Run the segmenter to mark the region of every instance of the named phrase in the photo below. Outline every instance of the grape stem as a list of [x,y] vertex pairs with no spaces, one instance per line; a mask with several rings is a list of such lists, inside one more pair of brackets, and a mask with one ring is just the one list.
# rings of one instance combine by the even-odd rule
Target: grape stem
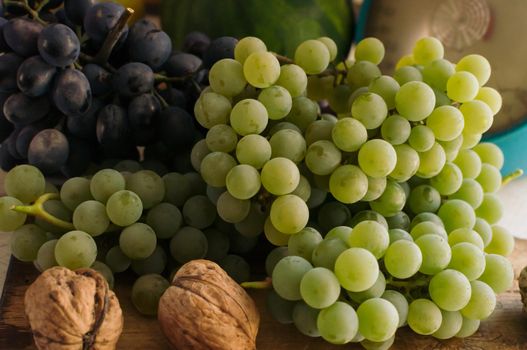
[[49,2],[49,0],[45,0],[41,3],[39,5],[36,9],[34,9],[29,5],[28,0],[17,1],[15,0],[4,0],[4,3],[3,1],[5,7],[10,6],[14,6],[19,7],[24,9],[30,14],[33,19],[46,26],[47,22],[41,19],[39,15],[39,11]]
[[154,73],[155,82],[159,82],[157,83],[164,82],[170,83],[175,82],[183,82],[193,77],[191,76],[193,75],[189,75],[181,77],[170,77],[157,73],[155,75]]
[[261,281],[255,281],[243,282],[240,284],[243,288],[248,289],[268,289],[272,288],[272,279],[268,276],[265,280]]
[[167,102],[160,94],[157,90],[157,89],[154,88],[153,91],[154,96],[159,100],[164,110],[165,109],[169,107],[169,104]]
[[118,41],[123,30],[127,23],[129,18],[133,15],[134,11],[132,8],[126,8],[120,17],[118,21],[107,36],[101,48],[93,60],[95,63],[102,64],[106,64],[111,54],[114,47]]
[[44,208],[44,204],[47,200],[56,199],[60,198],[60,195],[56,193],[47,193],[42,195],[31,205],[14,205],[9,209],[19,212],[38,217],[55,226],[68,230],[74,230],[74,225],[71,223],[60,219],[47,212]]
[[281,55],[277,53],[273,53],[274,55],[278,60],[281,64],[293,64],[294,62],[291,58]]
[[395,288],[401,289],[405,289],[406,292],[410,292],[412,290],[428,286],[428,285],[430,281],[430,276],[426,276],[423,278],[421,278],[413,280],[396,280],[395,281],[393,277],[388,278],[386,281],[386,285],[389,285]]
[[510,173],[503,177],[502,182],[502,186],[506,185],[517,178],[522,176],[524,172],[523,169],[516,169],[516,170]]

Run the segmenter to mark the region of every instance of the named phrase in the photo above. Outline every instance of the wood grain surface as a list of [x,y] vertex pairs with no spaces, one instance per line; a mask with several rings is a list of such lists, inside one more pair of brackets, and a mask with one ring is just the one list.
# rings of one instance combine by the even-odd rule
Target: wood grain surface
[[[430,337],[417,336],[406,327],[399,330],[392,350],[416,350],[420,349],[437,350],[527,350],[527,315],[523,313],[516,280],[512,289],[499,296],[496,310],[490,318],[482,323],[479,331],[471,338],[440,341]],[[23,297],[27,287],[36,277],[38,273],[32,265],[20,262],[12,259],[10,265],[3,294],[0,303],[0,350],[35,349],[29,327],[24,315]],[[125,327],[118,344],[118,349],[143,349],[148,350],[169,349],[155,318],[145,318],[136,311],[130,301],[132,275],[117,280],[116,291],[125,315]],[[328,344],[319,338],[315,339],[303,336],[291,325],[284,326],[274,321],[266,311],[265,306],[266,291],[251,291],[250,295],[254,298],[261,313],[262,320],[257,340],[258,350],[321,350],[342,349],[343,347]],[[523,266],[527,266],[527,241],[518,240],[512,258],[516,277]],[[361,349],[359,345],[349,344],[344,349]]]

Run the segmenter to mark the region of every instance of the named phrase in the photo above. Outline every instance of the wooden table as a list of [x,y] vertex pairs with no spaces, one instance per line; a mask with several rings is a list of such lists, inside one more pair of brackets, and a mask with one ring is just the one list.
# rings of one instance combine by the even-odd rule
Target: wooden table
[[[465,339],[455,339],[447,341],[440,341],[430,337],[417,336],[406,327],[399,330],[393,350],[417,350],[421,349],[440,350],[527,350],[527,314],[523,314],[517,282],[515,281],[513,288],[499,296],[496,310],[490,318],[482,323],[480,330],[472,337]],[[26,288],[37,277],[37,272],[31,264],[22,263],[12,259],[10,265],[0,306],[0,350],[35,349],[30,331],[23,310],[23,298]],[[350,344],[345,347],[328,344],[319,338],[315,339],[303,336],[291,325],[284,326],[275,322],[265,310],[265,299],[266,291],[250,291],[261,313],[262,320],[257,340],[258,350],[290,350],[301,349],[306,350],[361,349],[360,345]],[[118,349],[139,349],[144,350],[169,349],[155,318],[144,318],[133,307],[130,300],[131,279],[119,279],[115,289],[125,314],[124,331],[119,340]],[[512,258],[516,276],[522,267],[527,265],[527,240],[518,240]]]

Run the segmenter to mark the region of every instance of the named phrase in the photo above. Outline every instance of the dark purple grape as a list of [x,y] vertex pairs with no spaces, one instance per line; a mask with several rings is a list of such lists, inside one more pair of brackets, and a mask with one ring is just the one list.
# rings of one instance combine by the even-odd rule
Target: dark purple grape
[[147,160],[158,160],[166,164],[170,163],[172,158],[175,154],[175,150],[172,148],[170,148],[162,142],[159,141],[155,143],[146,146],[144,150],[144,158]]
[[72,29],[65,25],[60,23],[50,25],[41,31],[38,40],[38,49],[40,54],[45,61],[50,64],[57,67],[64,67],[70,65],[78,58],[80,51],[80,43],[78,37]]
[[10,51],[10,49],[5,40],[3,36],[3,29],[4,25],[8,22],[6,18],[0,17],[0,52],[5,52]]
[[205,33],[194,31],[187,34],[184,39],[183,44],[183,50],[192,54],[202,57],[209,46],[211,42],[209,37]]
[[7,147],[9,154],[15,159],[21,160],[25,158],[18,152],[16,145],[17,140],[20,133],[22,129],[18,128],[19,129],[14,129],[13,131],[6,140],[5,143]]
[[185,95],[184,92],[178,89],[174,88],[168,88],[160,91],[160,95],[164,98],[166,102],[170,105],[176,106],[185,109],[187,105],[187,100]]
[[38,54],[38,46],[37,46],[39,34],[44,29],[43,25],[36,21],[23,17],[18,17],[10,20],[3,26],[3,33],[5,41],[14,52],[22,56],[27,57]]
[[32,140],[36,134],[42,130],[42,129],[34,125],[29,125],[23,128],[22,128],[18,135],[16,139],[16,149],[17,153],[21,155],[23,158],[27,158],[28,154],[29,146]]
[[184,77],[192,75],[197,72],[200,67],[201,67],[202,61],[200,58],[194,55],[186,53],[179,52],[171,55],[165,64],[164,67],[170,77]]
[[113,84],[114,89],[119,92],[121,96],[130,98],[151,91],[154,85],[154,75],[152,69],[143,63],[135,62],[122,65],[114,75]]
[[75,116],[84,114],[89,108],[91,104],[92,96],[89,82],[86,77],[81,71],[74,69],[65,69],[57,74],[52,90],[53,101],[56,107],[63,113],[68,116]]
[[41,119],[48,114],[50,107],[49,100],[45,97],[40,97],[32,98],[27,96],[22,93],[15,93],[8,97],[3,106],[3,112],[6,118],[12,123],[17,126],[25,126]]
[[236,38],[227,36],[223,36],[225,37],[220,37],[212,41],[203,56],[203,60],[204,66],[210,69],[214,63],[222,59],[227,58],[234,58],[234,49],[238,41]]
[[53,78],[56,72],[56,68],[47,63],[39,56],[34,56],[25,60],[19,67],[17,73],[17,87],[25,94],[32,97],[36,97],[41,96],[49,92]]
[[[113,28],[114,28],[122,14],[124,13],[125,9],[123,6],[115,3],[100,3],[89,8],[83,20],[85,30],[88,36],[97,43],[102,43]],[[129,28],[126,25],[121,35],[121,38],[126,37]]]
[[69,155],[66,163],[62,166],[60,170],[63,175],[69,178],[84,175],[88,169],[90,165],[91,161],[93,157],[93,153],[94,145],[87,140],[74,137],[68,135],[69,151]]
[[90,84],[91,89],[94,96],[98,96],[106,94],[110,92],[112,88],[112,77],[111,73],[99,65],[90,63],[84,66],[82,70],[88,80]]
[[9,96],[9,94],[0,93],[0,142],[2,142],[10,135],[14,128],[14,125],[6,119],[3,113],[3,106],[5,101]]
[[7,140],[0,145],[0,168],[4,171],[6,172],[10,170],[16,166],[19,162],[19,160],[15,159],[9,152],[6,142]]
[[[105,145],[99,145],[99,151],[98,158],[106,162],[106,160],[111,159],[115,159],[120,160],[124,159],[139,160],[139,152],[137,146],[132,143],[128,138],[125,142],[116,143],[112,143]],[[108,168],[108,166],[104,166],[103,168]],[[117,163],[115,161],[114,165]]]
[[160,115],[160,125],[159,132],[161,141],[165,143],[170,148],[178,149],[183,148],[187,149],[193,145],[196,135],[196,130],[194,126],[194,118],[182,108],[172,106],[163,110]]
[[23,58],[14,53],[8,53],[0,56],[0,92],[5,92],[9,93],[17,90],[17,70],[24,60]]
[[128,135],[128,122],[125,109],[115,104],[109,104],[100,109],[97,116],[96,131],[97,139],[101,145],[112,145],[125,142]]
[[150,94],[143,94],[138,96],[131,100],[128,106],[128,116],[130,123],[133,128],[140,128],[152,126],[156,123],[158,114],[161,109],[160,103],[156,97]]
[[68,20],[77,25],[82,25],[85,16],[90,8],[96,4],[97,0],[64,0],[64,10]]
[[195,79],[198,84],[205,85],[209,85],[209,81],[208,78],[209,74],[209,70],[205,68],[204,69],[200,69],[197,73],[196,72]]
[[28,163],[37,167],[44,173],[49,174],[57,172],[67,161],[69,154],[69,144],[67,139],[63,133],[56,129],[45,129],[36,134],[29,145],[28,156]]
[[64,8],[61,8],[56,11],[55,12],[54,14],[56,18],[58,23],[62,23],[62,24],[66,25],[72,29],[75,30],[76,27],[74,23],[69,20],[69,18],[67,18],[66,13]]
[[159,69],[168,59],[172,50],[172,43],[170,37],[163,31],[156,28],[145,33],[143,37],[138,37],[133,40],[128,39],[128,52],[130,60],[145,63],[155,70]]
[[174,156],[172,164],[172,171],[178,172],[181,173],[186,173],[195,171],[192,165],[189,152],[179,152]]
[[127,40],[128,43],[134,41],[144,38],[147,33],[154,30],[158,30],[157,25],[153,22],[145,18],[142,18],[135,22],[130,28]]
[[166,165],[162,162],[158,160],[147,159],[141,162],[141,164],[144,170],[150,170],[154,172],[160,176],[164,176],[165,174],[169,172],[169,171]]
[[76,116],[72,116],[67,118],[66,125],[67,129],[71,135],[82,138],[91,139],[95,139],[96,135],[95,132],[97,120],[97,114],[104,104],[100,99],[94,99],[88,111],[82,115]]

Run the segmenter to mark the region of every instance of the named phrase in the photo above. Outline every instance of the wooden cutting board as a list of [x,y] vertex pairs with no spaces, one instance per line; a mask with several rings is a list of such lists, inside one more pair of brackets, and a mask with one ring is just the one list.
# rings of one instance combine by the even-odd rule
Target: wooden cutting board
[[[479,331],[470,338],[440,341],[433,338],[415,335],[406,327],[398,331],[392,350],[418,350],[422,349],[437,350],[527,350],[527,314],[523,313],[517,282],[515,282],[513,288],[499,296],[496,310],[490,318],[482,323]],[[34,349],[31,332],[24,315],[23,297],[26,289],[38,274],[32,264],[26,264],[12,259],[10,265],[0,305],[0,350]],[[125,315],[124,331],[119,340],[118,349],[132,350],[137,349],[146,350],[169,349],[155,318],[145,318],[136,311],[130,301],[132,275],[119,278],[115,288]],[[343,347],[329,344],[318,338],[309,338],[302,335],[291,325],[281,325],[274,321],[266,311],[265,306],[266,291],[251,291],[250,295],[254,298],[261,313],[262,320],[257,340],[258,350],[330,350],[343,349]],[[517,241],[512,258],[516,276],[527,263],[527,241]],[[348,344],[345,349],[362,349],[360,345]]]

